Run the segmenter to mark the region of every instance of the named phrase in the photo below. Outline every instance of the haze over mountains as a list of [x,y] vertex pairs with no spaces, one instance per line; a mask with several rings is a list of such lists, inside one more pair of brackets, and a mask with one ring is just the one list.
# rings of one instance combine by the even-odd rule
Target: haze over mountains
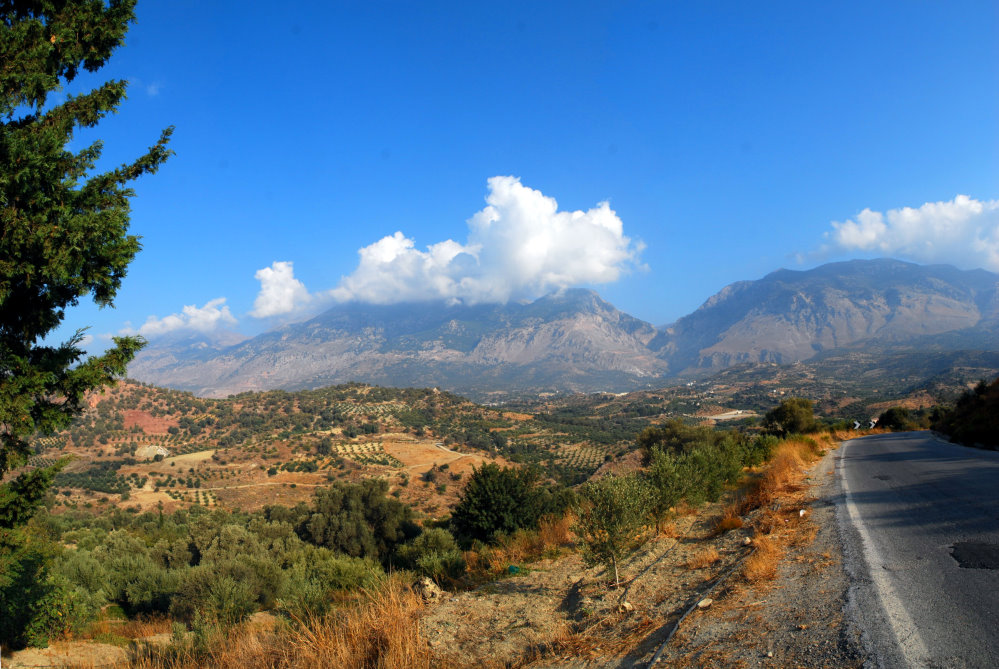
[[662,385],[669,378],[712,373],[742,362],[799,362],[832,350],[877,346],[878,350],[999,350],[999,275],[982,270],[966,271],[943,265],[925,266],[885,259],[832,263],[807,271],[778,270],[761,279],[730,284],[689,315],[662,330],[618,310],[590,290],[572,289],[525,304],[448,305],[444,303],[378,305],[345,302],[308,321],[285,326],[241,342],[200,336],[153,341],[129,367],[130,376],[143,381],[217,397],[250,390],[313,388],[352,380],[392,386],[437,386],[479,399],[510,392],[626,390]]

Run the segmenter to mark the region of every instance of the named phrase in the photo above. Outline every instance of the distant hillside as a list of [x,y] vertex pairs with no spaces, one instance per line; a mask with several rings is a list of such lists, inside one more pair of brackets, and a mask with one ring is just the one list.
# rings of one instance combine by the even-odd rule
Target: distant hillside
[[28,468],[50,465],[67,455],[71,461],[54,481],[61,507],[120,505],[147,509],[201,506],[254,509],[273,503],[291,505],[310,498],[315,488],[336,480],[355,481],[378,477],[393,485],[393,495],[430,515],[453,505],[470,471],[486,462],[535,464],[563,483],[577,483],[588,478],[603,462],[632,449],[635,435],[650,424],[659,411],[582,413],[553,408],[537,414],[475,405],[461,397],[433,389],[398,389],[351,384],[295,392],[275,391],[244,393],[225,399],[198,398],[189,393],[125,381],[105,392],[89,394],[87,410],[66,431],[34,438]]
[[865,354],[865,364],[876,366],[898,355],[917,359],[922,352],[999,351],[999,275],[982,270],[964,271],[948,266],[923,266],[892,260],[861,260],[826,265],[807,271],[779,270],[759,280],[730,284],[694,312],[661,330],[619,311],[589,290],[570,290],[523,304],[465,306],[436,303],[384,305],[342,304],[304,323],[289,325],[244,341],[192,339],[155,342],[130,365],[131,377],[216,398],[250,390],[314,388],[351,381],[409,387],[436,386],[483,402],[556,393],[635,390],[662,387],[671,379],[702,376],[745,363],[789,364],[835,353],[823,367],[829,374],[852,373],[850,363],[838,372],[832,361],[850,362],[852,353]]

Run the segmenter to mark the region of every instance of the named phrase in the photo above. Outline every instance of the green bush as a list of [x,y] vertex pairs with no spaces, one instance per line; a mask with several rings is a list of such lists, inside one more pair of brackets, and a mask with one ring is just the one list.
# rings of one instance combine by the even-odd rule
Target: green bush
[[618,565],[619,558],[636,543],[649,515],[651,503],[651,491],[647,482],[635,475],[618,477],[608,476],[586,484],[582,489],[576,531],[583,537],[585,548],[584,557],[588,563],[595,564],[601,563],[614,570],[615,584],[620,584]]
[[933,428],[947,435],[956,442],[971,446],[981,446],[992,449],[999,449],[999,377],[989,384],[983,380],[972,390],[965,392],[957,401],[953,409],[939,414],[933,424]]
[[561,514],[570,502],[570,495],[562,490],[542,485],[540,472],[533,468],[502,468],[492,463],[487,463],[473,472],[451,517],[451,522],[456,534],[464,540],[495,541],[499,535],[512,533],[519,529],[534,529],[544,516]]
[[70,550],[65,552],[54,561],[54,568],[72,590],[72,612],[75,618],[69,624],[76,629],[94,619],[108,599],[106,589],[108,575],[101,563],[86,550]]
[[251,585],[234,574],[231,565],[203,564],[189,569],[184,573],[169,609],[171,615],[175,618],[193,623],[199,614],[206,620],[229,626],[240,621],[257,609],[257,597]]
[[29,645],[43,647],[47,645],[49,637],[57,631],[59,626],[56,604],[62,597],[62,591],[52,579],[50,569],[51,550],[46,546],[30,541],[20,532],[0,529],[0,644],[5,648],[19,649]]
[[465,560],[454,538],[445,528],[429,528],[411,542],[397,547],[395,563],[398,567],[415,571],[440,583],[446,578],[457,579],[465,572]]
[[905,431],[915,429],[918,427],[912,419],[909,410],[903,407],[891,407],[878,416],[877,426],[892,431]]
[[789,398],[776,407],[770,410],[764,417],[763,426],[768,433],[783,437],[793,434],[804,434],[815,431],[818,427],[814,415],[813,405],[810,400],[802,398]]
[[130,615],[153,612],[165,612],[169,609],[171,597],[176,590],[178,582],[177,575],[156,564],[143,543],[123,530],[110,533],[105,542],[94,550],[93,555],[104,567],[108,576],[106,587],[108,599],[121,605]]
[[641,431],[635,442],[643,454],[643,463],[648,464],[651,460],[652,450],[657,449],[661,451],[673,453],[683,453],[705,444],[712,444],[723,437],[724,433],[706,427],[689,425],[678,419],[672,419],[659,426],[650,426]]
[[310,547],[302,555],[302,559],[291,567],[278,601],[279,608],[299,620],[307,620],[326,615],[333,608],[332,594],[336,591],[375,587],[385,575],[379,563],[370,559],[355,558],[338,554],[323,548]]
[[750,467],[755,467],[760,465],[769,460],[772,456],[779,442],[779,438],[774,435],[758,435],[748,441],[745,447],[744,465]]
[[388,483],[381,479],[369,479],[357,484],[337,482],[317,491],[311,508],[299,506],[290,513],[295,520],[296,531],[303,540],[354,557],[371,557],[386,564],[396,545],[416,536],[420,531],[412,519],[412,510],[405,504],[387,495]]

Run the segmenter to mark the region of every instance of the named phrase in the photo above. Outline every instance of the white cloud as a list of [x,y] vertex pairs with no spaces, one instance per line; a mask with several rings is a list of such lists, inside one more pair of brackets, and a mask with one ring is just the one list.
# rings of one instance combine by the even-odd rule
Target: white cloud
[[146,85],[146,93],[151,97],[158,96],[161,90],[161,84],[157,82]]
[[201,308],[191,305],[184,306],[181,313],[176,313],[160,318],[151,315],[144,324],[137,330],[126,328],[121,332],[124,334],[139,334],[145,336],[153,337],[179,330],[190,330],[200,332],[210,332],[223,325],[235,325],[237,321],[225,304],[227,298],[221,297],[209,301]]
[[852,220],[832,223],[832,230],[824,234],[836,248],[852,251],[863,251],[902,256],[921,262],[951,264],[962,267],[980,267],[999,272],[999,200],[980,201],[961,194],[949,202],[926,203],[918,208],[907,207],[889,210],[885,213],[864,209]]
[[254,302],[254,307],[250,315],[257,318],[265,318],[287,314],[296,311],[312,299],[303,283],[294,278],[293,263],[286,261],[274,261],[270,267],[266,267],[257,271],[254,276],[261,284],[261,288]]
[[464,244],[449,239],[429,246],[425,251],[415,248],[415,242],[399,231],[359,250],[359,266],[330,293],[335,300],[380,303],[442,299],[469,303],[496,302],[532,297],[582,283],[604,283],[614,281],[635,264],[642,247],[623,235],[623,223],[606,201],[587,211],[558,211],[556,200],[521,184],[514,176],[497,176],[488,180],[487,206],[468,220],[468,238]]

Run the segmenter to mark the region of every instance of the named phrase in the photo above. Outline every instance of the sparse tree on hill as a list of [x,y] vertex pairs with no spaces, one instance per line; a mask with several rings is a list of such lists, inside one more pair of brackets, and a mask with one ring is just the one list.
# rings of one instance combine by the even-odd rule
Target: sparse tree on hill
[[582,490],[577,529],[585,543],[585,558],[592,564],[603,564],[614,571],[615,588],[620,585],[618,562],[625,552],[635,544],[638,535],[647,522],[651,506],[651,490],[648,484],[636,475],[610,476],[588,483]]

